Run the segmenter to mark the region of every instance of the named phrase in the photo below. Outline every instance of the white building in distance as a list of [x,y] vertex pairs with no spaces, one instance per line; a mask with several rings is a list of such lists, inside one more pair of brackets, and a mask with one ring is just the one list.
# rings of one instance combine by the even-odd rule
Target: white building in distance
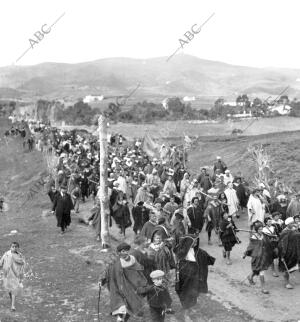
[[99,96],[87,95],[83,100],[84,103],[89,103],[94,102],[101,101],[105,98],[104,97],[103,95]]

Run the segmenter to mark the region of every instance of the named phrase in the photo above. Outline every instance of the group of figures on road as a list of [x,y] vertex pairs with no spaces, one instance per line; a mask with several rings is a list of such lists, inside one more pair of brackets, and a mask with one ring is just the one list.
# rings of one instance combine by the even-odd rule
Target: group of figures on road
[[[271,267],[275,277],[283,271],[286,288],[291,289],[290,275],[300,260],[300,193],[290,194],[279,185],[271,192],[266,182],[251,188],[241,173],[232,174],[219,155],[211,167],[202,167],[198,173],[192,172],[185,167],[186,159],[177,146],[162,145],[158,158],[149,156],[144,150],[142,140],[136,139],[132,142],[120,140],[120,136],[113,136],[108,145],[108,186],[110,213],[110,226],[117,225],[121,235],[125,236],[127,228],[131,227],[136,235],[133,248],[124,242],[117,246],[117,258],[108,265],[105,275],[101,277],[100,285],[107,285],[111,295],[111,313],[120,321],[126,321],[131,316],[139,316],[143,313],[144,297],[147,297],[153,321],[163,321],[166,313],[172,313],[171,304],[172,300],[167,287],[175,287],[185,314],[196,304],[199,294],[207,292],[208,265],[214,265],[215,259],[200,247],[200,232],[206,230],[208,246],[213,243],[212,234],[214,230],[227,266],[232,264],[230,255],[235,245],[239,243],[237,222],[247,215],[249,222],[248,231],[250,235],[249,243],[244,256],[251,256],[251,273],[247,278],[251,285],[255,283],[254,277],[259,276],[262,293],[269,293],[265,285],[265,271]],[[100,239],[101,221],[101,212],[98,192],[99,184],[99,143],[96,137],[86,133],[69,132],[39,125],[39,130],[58,160],[56,175],[49,180],[48,193],[52,203],[52,211],[56,214],[57,224],[63,235],[71,222],[71,211],[80,212],[80,204],[90,197],[95,201],[89,221],[95,227],[97,238]],[[34,133],[34,124],[30,125]]]

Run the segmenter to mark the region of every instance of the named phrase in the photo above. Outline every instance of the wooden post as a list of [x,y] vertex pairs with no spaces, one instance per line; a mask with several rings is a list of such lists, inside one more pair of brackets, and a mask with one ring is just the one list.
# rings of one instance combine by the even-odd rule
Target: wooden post
[[108,226],[109,214],[110,213],[109,208],[108,196],[107,173],[107,120],[104,115],[100,115],[98,120],[99,130],[100,157],[100,186],[99,191],[100,189],[99,196],[100,202],[101,224],[101,240],[103,249],[107,249],[110,243],[109,238],[109,230]]

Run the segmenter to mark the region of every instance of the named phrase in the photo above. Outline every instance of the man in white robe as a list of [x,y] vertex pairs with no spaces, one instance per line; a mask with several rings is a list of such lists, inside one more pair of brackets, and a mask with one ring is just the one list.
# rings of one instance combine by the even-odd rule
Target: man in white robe
[[264,223],[265,213],[265,205],[261,200],[259,197],[259,190],[257,189],[256,188],[250,196],[247,204],[248,214],[248,218],[251,226],[255,221],[260,221],[260,222]]
[[233,216],[233,217],[237,216],[237,213],[239,209],[239,201],[235,189],[233,189],[233,183],[231,182],[230,181],[227,185],[227,187],[224,192],[226,196],[227,200],[227,203],[229,212],[229,216]]

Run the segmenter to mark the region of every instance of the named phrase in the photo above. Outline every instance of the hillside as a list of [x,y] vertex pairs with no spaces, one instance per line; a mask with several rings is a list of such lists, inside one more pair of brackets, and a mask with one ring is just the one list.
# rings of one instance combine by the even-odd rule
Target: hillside
[[[30,266],[31,273],[24,281],[24,295],[17,300],[17,312],[11,312],[8,308],[9,297],[0,287],[0,312],[1,320],[6,321],[24,322],[57,321],[91,322],[97,319],[98,280],[113,252],[101,253],[101,246],[95,239],[95,232],[92,227],[79,224],[77,215],[72,215],[71,229],[63,236],[59,235],[54,216],[49,215],[50,201],[44,191],[36,194],[33,200],[20,207],[26,193],[45,169],[45,163],[41,153],[37,151],[32,152],[24,151],[20,140],[10,138],[7,145],[4,140],[0,140],[0,175],[2,184],[0,188],[9,207],[7,212],[2,213],[0,217],[0,253],[6,251],[13,240],[20,241],[21,250]],[[289,299],[297,297],[299,290],[299,273],[292,274],[291,280],[295,288],[291,290],[284,290],[281,278],[272,277],[270,269],[266,274],[267,284],[271,292],[271,297],[262,294],[258,285],[250,287],[245,280],[250,268],[250,259],[241,259],[249,238],[248,233],[239,233],[242,244],[235,247],[232,253],[233,266],[225,265],[215,234],[212,235],[213,245],[207,245],[207,233],[203,231],[200,237],[200,246],[217,259],[215,265],[209,269],[209,293],[200,297],[197,305],[191,311],[193,321],[199,321],[199,315],[203,322],[215,321],[234,322],[259,322],[264,321],[285,322],[296,321],[300,314],[299,307]],[[212,136],[203,136],[198,139],[196,146],[190,153],[190,168],[199,171],[200,166],[212,164],[216,155],[221,155],[233,172],[240,170],[248,180],[254,174],[254,165],[247,154],[248,144],[263,144],[270,154],[274,169],[285,180],[299,186],[300,165],[299,160],[300,131],[286,133],[268,134],[248,137]],[[110,321],[109,293],[103,287],[100,302],[100,321]],[[181,314],[179,301],[173,287],[170,288],[175,314],[169,317],[167,321],[176,322],[184,321]],[[131,244],[134,236],[131,228],[126,231],[126,239],[121,238],[114,223],[111,229],[113,247],[123,240]],[[247,214],[242,212],[241,218],[236,221],[239,228],[248,229]],[[80,215],[89,214],[93,201],[89,201],[80,205]],[[9,127],[8,120],[0,120],[0,136]],[[144,322],[148,322],[150,317],[146,305]],[[12,235],[8,233],[13,230],[17,230],[18,234]],[[132,318],[132,322],[139,322],[140,320]]]
[[102,59],[94,61],[75,64],[53,63],[46,63],[30,66],[13,66],[0,68],[0,97],[11,96],[11,89],[19,91],[21,97],[35,97],[60,98],[67,97],[71,99],[82,97],[88,94],[109,95],[119,95],[126,94],[140,82],[141,87],[134,96],[139,99],[152,98],[153,100],[168,96],[174,96],[199,95],[203,101],[213,101],[220,96],[231,99],[235,98],[237,94],[244,93],[254,97],[258,96],[263,97],[271,95],[278,95],[282,89],[289,85],[288,95],[292,97],[300,95],[300,82],[296,81],[300,74],[299,70],[286,69],[254,68],[230,65],[225,63],[206,60],[183,54],[178,54],[167,63],[165,57],[146,59],[114,58]]
[[257,173],[256,164],[252,160],[247,147],[257,145],[262,145],[265,151],[269,154],[273,172],[278,179],[283,181],[296,191],[300,191],[300,131],[294,132],[273,133],[247,137],[238,137],[234,138],[230,137],[205,137],[198,139],[196,146],[190,153],[189,160],[189,167],[198,173],[201,166],[211,166],[215,161],[216,156],[220,155],[233,173],[240,171],[245,178],[251,183],[253,178]]

